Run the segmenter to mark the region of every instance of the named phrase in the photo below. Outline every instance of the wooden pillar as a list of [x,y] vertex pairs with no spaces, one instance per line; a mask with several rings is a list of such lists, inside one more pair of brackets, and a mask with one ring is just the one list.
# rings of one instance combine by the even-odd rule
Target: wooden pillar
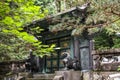
[[91,70],[92,66],[91,68],[92,64],[91,60],[92,62],[91,57],[92,59],[91,54],[91,45],[92,45],[90,40],[88,39],[87,39],[80,37],[79,41],[80,39],[80,45],[79,43],[80,49],[80,56],[81,66],[81,70]]
[[92,57],[91,53],[93,49],[93,40],[86,39],[82,37],[74,37],[74,57],[80,60],[81,71],[82,70],[92,70]]
[[79,44],[79,38],[78,37],[74,37],[74,58],[78,58],[80,61],[80,53],[79,46],[80,42]]
[[92,52],[94,49],[94,40],[91,39],[89,42],[89,47],[90,51],[89,49],[90,55],[90,69],[93,69],[93,61]]

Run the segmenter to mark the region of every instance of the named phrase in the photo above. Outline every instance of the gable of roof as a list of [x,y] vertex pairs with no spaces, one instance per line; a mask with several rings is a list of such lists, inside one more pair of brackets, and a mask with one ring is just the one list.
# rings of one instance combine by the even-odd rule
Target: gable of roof
[[67,15],[71,17],[75,17],[77,15],[81,15],[77,13],[85,11],[88,6],[89,6],[89,3],[87,3],[81,6],[74,7],[63,12],[57,13],[58,14],[48,16],[42,19],[36,20],[30,23],[24,25],[24,29],[28,29],[34,27],[39,26],[44,29],[49,29],[50,25],[55,25],[59,23],[61,22],[57,22],[53,20],[56,19],[56,20],[60,18],[61,18],[61,19]]

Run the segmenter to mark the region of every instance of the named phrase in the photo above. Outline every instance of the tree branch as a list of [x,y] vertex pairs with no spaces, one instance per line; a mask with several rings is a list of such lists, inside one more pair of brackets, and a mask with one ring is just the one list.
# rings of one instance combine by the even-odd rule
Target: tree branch
[[120,13],[114,12],[116,11],[111,11],[111,13],[116,15],[120,17]]
[[120,20],[120,18],[116,19],[108,23],[106,22],[102,24],[98,24],[94,25],[86,26],[83,28],[92,28],[99,27],[103,27],[104,25],[108,25],[113,23],[119,20]]

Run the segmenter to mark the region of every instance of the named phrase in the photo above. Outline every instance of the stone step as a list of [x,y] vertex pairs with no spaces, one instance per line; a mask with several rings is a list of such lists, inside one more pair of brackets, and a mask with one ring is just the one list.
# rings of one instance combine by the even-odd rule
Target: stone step
[[21,72],[17,75],[24,76],[26,76],[30,74],[29,72]]
[[53,80],[53,79],[55,75],[56,74],[43,74],[35,73],[37,74],[33,74],[33,78],[28,77],[26,80]]
[[50,79],[44,78],[28,78],[25,80],[53,80],[53,77],[52,79],[48,78]]
[[40,78],[45,79],[53,79],[55,75],[56,74],[34,74],[33,77],[35,78],[39,78],[42,79]]
[[34,76],[29,72],[21,72],[17,75],[25,77],[29,77],[30,78]]

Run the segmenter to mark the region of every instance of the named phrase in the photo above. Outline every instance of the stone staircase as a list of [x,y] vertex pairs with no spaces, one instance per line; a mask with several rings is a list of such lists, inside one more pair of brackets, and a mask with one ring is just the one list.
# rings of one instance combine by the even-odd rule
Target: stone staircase
[[26,80],[53,80],[53,79],[55,75],[56,74],[40,74],[36,73],[38,74],[33,74],[33,76],[31,77],[26,78]]
[[54,80],[52,79],[44,79],[32,78],[28,78],[25,80]]
[[[13,80],[13,79],[16,80],[53,80],[53,79],[55,75],[56,74],[42,74],[38,73],[34,74],[27,72],[20,72],[20,73],[13,75],[5,77],[4,79],[2,77],[2,80]],[[0,79],[1,80],[1,77]]]

